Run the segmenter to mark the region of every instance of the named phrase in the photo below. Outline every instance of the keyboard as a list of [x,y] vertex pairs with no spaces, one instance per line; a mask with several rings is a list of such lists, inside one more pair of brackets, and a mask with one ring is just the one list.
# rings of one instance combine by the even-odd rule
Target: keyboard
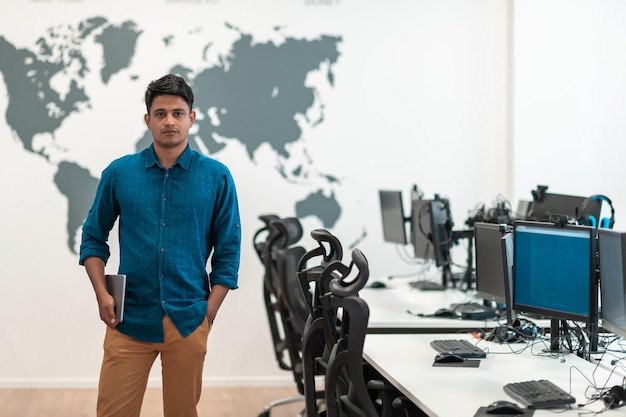
[[486,352],[477,346],[464,339],[437,339],[431,341],[431,347],[438,352],[450,352],[466,358],[486,358]]
[[533,380],[506,384],[503,388],[506,394],[527,407],[535,409],[558,407],[570,404],[575,403],[575,398],[565,391],[550,381],[546,380]]

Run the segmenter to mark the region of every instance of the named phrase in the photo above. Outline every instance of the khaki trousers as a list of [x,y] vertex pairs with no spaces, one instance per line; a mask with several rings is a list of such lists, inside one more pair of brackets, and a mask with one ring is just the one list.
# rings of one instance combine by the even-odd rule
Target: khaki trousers
[[131,338],[107,326],[104,343],[104,353],[100,376],[97,409],[97,417],[139,417],[142,403],[151,368],[157,356],[161,354],[163,397],[164,417],[197,417],[197,405],[201,396],[203,367],[207,349],[207,340],[211,327],[206,318],[200,327],[184,339],[166,314],[163,320],[164,332],[164,343],[148,343]]

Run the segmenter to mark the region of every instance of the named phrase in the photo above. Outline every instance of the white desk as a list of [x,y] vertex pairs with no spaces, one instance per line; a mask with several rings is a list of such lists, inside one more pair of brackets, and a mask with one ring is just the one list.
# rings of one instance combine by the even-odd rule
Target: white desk
[[626,340],[622,339],[616,339],[614,335],[610,334],[602,334],[599,339],[599,346],[603,346],[604,352],[593,354],[594,359],[599,363],[601,367],[622,377],[626,378]]
[[[538,379],[548,379],[568,392],[571,380],[571,393],[579,404],[586,402],[585,391],[594,380],[596,386],[609,388],[622,382],[622,377],[573,355],[562,356],[556,359],[548,356],[537,356],[542,347],[538,345],[521,353],[513,354],[511,348],[522,349],[523,344],[504,345],[483,341],[478,345],[490,352],[477,368],[444,368],[431,366],[436,353],[430,346],[430,341],[435,338],[464,338],[476,342],[471,336],[455,334],[367,334],[364,347],[364,358],[404,395],[420,407],[427,415],[445,417],[473,416],[478,409],[497,400],[515,401],[502,390],[506,383]],[[604,406],[600,399],[595,403],[581,408],[574,406],[566,415],[577,416],[577,412],[593,410],[600,411]],[[554,411],[536,410],[534,416],[554,416]],[[624,407],[605,413],[609,415],[624,415]]]
[[[366,287],[359,292],[360,297],[366,301],[370,310],[368,333],[445,333],[464,332],[475,329],[491,329],[504,323],[505,319],[501,321],[495,319],[483,320],[467,320],[433,317],[420,317],[416,314],[430,315],[440,308],[447,308],[453,303],[475,302],[474,291],[463,291],[459,289],[450,288],[444,291],[425,291],[410,287],[407,279],[391,280],[370,278],[369,282],[376,281],[385,282],[387,288],[375,289]],[[538,324],[542,326],[546,323]]]

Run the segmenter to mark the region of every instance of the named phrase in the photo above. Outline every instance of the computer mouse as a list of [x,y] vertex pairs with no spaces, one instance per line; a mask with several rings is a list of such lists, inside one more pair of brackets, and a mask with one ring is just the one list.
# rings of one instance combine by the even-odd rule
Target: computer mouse
[[510,401],[500,400],[501,401],[496,401],[489,405],[486,409],[486,414],[505,415],[516,415],[525,414],[522,408],[516,404]]
[[435,317],[454,317],[457,315],[456,314],[453,310],[446,308],[441,308],[437,310],[436,310],[434,314],[432,315]]
[[459,355],[449,352],[442,352],[438,354],[435,357],[434,361],[437,363],[445,363],[462,362],[466,359],[465,358]]
[[374,281],[370,283],[369,287],[371,288],[378,289],[382,289],[387,287],[387,286],[384,282],[380,281]]

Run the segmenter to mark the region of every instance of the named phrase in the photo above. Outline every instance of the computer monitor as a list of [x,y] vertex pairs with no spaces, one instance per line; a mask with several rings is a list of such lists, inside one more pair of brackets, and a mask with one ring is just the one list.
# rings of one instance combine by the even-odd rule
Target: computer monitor
[[595,262],[594,245],[592,239],[592,227],[565,225],[561,227],[550,223],[517,221],[514,225],[514,308],[518,311],[523,311],[541,314],[554,318],[587,322],[593,314],[592,289],[595,278]]
[[[514,275],[513,308],[518,312],[538,313],[553,319],[551,349],[555,349],[556,338],[560,336],[558,327],[553,326],[561,320],[573,320],[587,323],[590,335],[597,335],[598,315],[598,290],[596,282],[596,250],[594,229],[590,227],[543,222],[517,221],[514,225]],[[595,350],[596,346],[592,342],[590,348]]]
[[452,234],[452,224],[448,200],[437,197],[430,202],[431,232],[431,240],[433,248],[435,260],[437,267],[449,266],[450,262],[450,248],[453,239]]
[[598,229],[598,238],[600,265],[600,286],[602,321],[602,327],[608,331],[620,336],[626,338],[626,232],[622,232],[608,229]]
[[412,199],[411,226],[411,241],[413,248],[415,258],[428,260],[429,259],[435,259],[435,254],[433,245],[431,241],[432,231],[431,208],[432,200],[422,199],[417,197]]
[[506,307],[506,317],[508,325],[514,325],[517,318],[517,315],[513,307],[513,274],[514,250],[513,233],[510,232],[503,235],[501,239],[501,256],[503,263],[503,271],[505,287]]
[[[526,220],[545,222],[552,222],[552,216],[566,216],[570,220],[577,220],[582,214],[582,210],[583,204],[588,197],[561,194],[545,193],[535,193],[533,201],[527,214]],[[600,201],[591,201],[587,207],[588,213],[593,215],[597,218],[599,218],[601,207]]]
[[511,227],[505,224],[499,224],[479,222],[474,225],[476,269],[476,292],[477,296],[488,302],[496,303],[505,309],[507,324],[512,326],[516,319],[516,314],[513,308],[512,282],[513,270],[513,237]]
[[530,212],[532,204],[532,201],[521,199],[520,198],[517,205],[516,210],[513,216],[515,220],[527,220],[528,214]]
[[410,219],[405,218],[401,191],[379,190],[379,198],[381,210],[382,223],[384,240],[387,242],[405,245],[408,244],[405,222]]
[[501,239],[506,232],[506,225],[502,225],[491,223],[477,222],[474,227],[476,274],[475,288],[477,296],[485,300],[499,304],[506,304],[507,300],[505,287],[504,264]]

